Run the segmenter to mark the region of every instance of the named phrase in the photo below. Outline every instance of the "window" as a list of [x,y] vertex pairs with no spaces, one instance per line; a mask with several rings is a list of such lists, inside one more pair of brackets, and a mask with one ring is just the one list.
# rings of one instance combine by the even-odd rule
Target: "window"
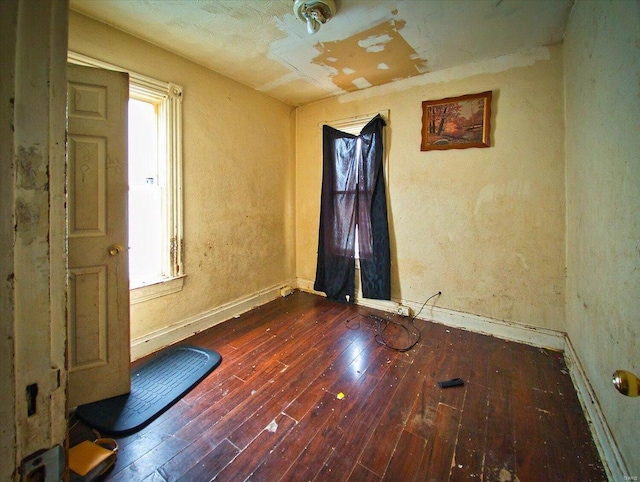
[[[384,180],[385,160],[384,138],[386,121],[381,113],[370,117],[322,124],[322,165],[323,169],[317,266],[314,287],[315,291],[324,291],[329,299],[351,303],[361,291],[363,297],[378,299],[390,299],[390,251],[388,231],[386,185]],[[359,252],[355,250],[356,228]],[[359,265],[359,272],[353,273],[357,261]]]
[[[356,136],[360,134],[362,130],[367,124],[376,115],[375,113],[331,122],[326,122],[321,124],[326,124],[336,129]],[[358,221],[357,219],[355,224],[354,247],[354,255],[356,262],[356,269],[359,269],[360,251],[358,232]],[[387,177],[387,154],[385,149],[383,164],[384,162],[385,177]],[[359,174],[357,171],[361,163],[359,162],[355,162],[356,170],[355,177],[358,178]],[[380,112],[387,120],[389,117],[389,111],[382,111]],[[358,144],[357,151],[361,156],[360,139],[358,139]],[[355,197],[356,191],[350,191],[345,194]]]
[[[181,128],[182,88],[177,85],[152,79],[130,71],[129,98],[129,256],[131,303],[137,303],[181,290],[184,278],[182,212],[182,151]],[[68,61],[81,65],[120,71],[124,69],[78,54],[69,52]]]
[[[143,291],[145,300],[150,295],[176,291],[163,283],[183,276],[181,209],[181,172],[179,118],[182,97],[180,88],[172,84],[163,84],[160,89],[148,83],[139,82],[132,75],[130,83],[129,118],[129,218],[130,278],[131,289],[161,285]],[[139,300],[138,296],[132,296],[133,301]]]
[[153,283],[166,277],[168,273],[166,260],[168,252],[167,241],[163,228],[167,225],[166,217],[167,211],[164,207],[166,202],[163,198],[166,193],[166,177],[163,163],[159,156],[158,145],[159,103],[152,101],[136,99],[132,97],[129,101],[128,123],[128,137],[129,227],[128,231],[129,241],[129,271],[130,287],[135,288]]

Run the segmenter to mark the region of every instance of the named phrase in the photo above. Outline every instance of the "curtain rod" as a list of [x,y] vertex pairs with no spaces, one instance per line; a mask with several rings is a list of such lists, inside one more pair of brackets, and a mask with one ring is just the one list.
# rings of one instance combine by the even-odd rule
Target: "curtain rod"
[[388,109],[384,110],[381,110],[373,113],[360,115],[352,117],[340,119],[332,121],[322,121],[318,123],[318,127],[321,129],[324,125],[328,125],[336,128],[343,127],[359,123],[364,120],[369,119],[373,119],[377,115],[381,115],[385,121],[389,121],[389,110]]

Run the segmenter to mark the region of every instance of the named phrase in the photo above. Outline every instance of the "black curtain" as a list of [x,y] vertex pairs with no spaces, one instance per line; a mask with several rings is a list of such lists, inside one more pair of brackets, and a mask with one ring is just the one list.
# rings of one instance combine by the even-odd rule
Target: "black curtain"
[[363,297],[390,300],[390,253],[383,162],[383,128],[386,124],[380,114],[371,120],[357,136],[337,130],[327,125],[323,126],[323,170],[317,266],[314,290],[325,292],[329,299],[341,302],[354,303],[355,292],[356,225]]

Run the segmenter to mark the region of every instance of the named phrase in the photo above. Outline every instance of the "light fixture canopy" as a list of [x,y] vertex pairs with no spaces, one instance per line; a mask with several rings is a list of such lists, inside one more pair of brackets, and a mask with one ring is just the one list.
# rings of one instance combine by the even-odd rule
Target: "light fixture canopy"
[[294,4],[293,9],[298,18],[307,24],[307,32],[310,34],[314,34],[320,29],[321,25],[330,20],[335,14],[337,10],[335,0],[294,0]]

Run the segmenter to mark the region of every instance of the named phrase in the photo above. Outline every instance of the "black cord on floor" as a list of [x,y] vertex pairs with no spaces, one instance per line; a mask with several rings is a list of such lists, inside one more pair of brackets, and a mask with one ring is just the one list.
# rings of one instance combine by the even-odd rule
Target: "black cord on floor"
[[[390,349],[400,352],[405,352],[410,350],[420,342],[422,338],[422,333],[415,325],[415,320],[430,300],[435,297],[441,295],[441,290],[426,299],[419,311],[413,316],[409,324],[417,333],[417,336],[412,333],[407,326],[394,320],[381,318],[370,314],[365,317],[376,322],[377,332],[375,339],[378,343]],[[410,340],[413,340],[406,346],[395,346],[385,340],[384,333],[389,325],[390,324],[395,325],[406,332]],[[345,325],[350,329],[354,329],[349,326],[349,323],[355,318],[362,315],[358,314],[356,317],[346,320]],[[359,322],[358,325],[355,329],[359,328]]]

